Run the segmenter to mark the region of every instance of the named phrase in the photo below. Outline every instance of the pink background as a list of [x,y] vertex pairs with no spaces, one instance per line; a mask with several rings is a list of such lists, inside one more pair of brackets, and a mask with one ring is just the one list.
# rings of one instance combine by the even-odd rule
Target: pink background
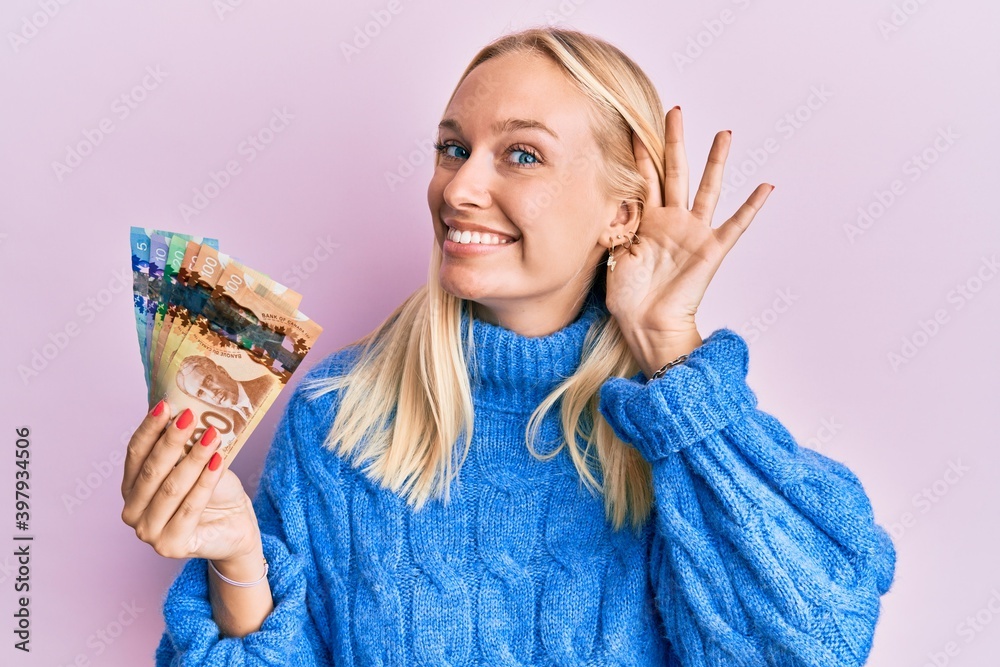
[[[161,558],[120,521],[123,442],[146,411],[128,278],[123,291],[117,275],[128,269],[130,224],[215,236],[226,251],[306,294],[301,309],[326,328],[306,367],[373,328],[424,280],[433,236],[424,194],[431,171],[428,142],[460,73],[478,48],[503,32],[540,23],[560,23],[598,34],[624,49],[650,74],[667,107],[682,104],[694,191],[715,131],[733,129],[733,145],[725,177],[735,192],[719,204],[718,225],[764,180],[778,187],[714,278],[699,315],[702,335],[728,325],[751,342],[750,380],[763,408],[778,417],[801,442],[848,464],[867,486],[879,522],[892,528],[900,551],[895,586],[885,598],[870,665],[985,665],[1000,652],[997,413],[1000,278],[988,262],[1000,249],[995,206],[986,206],[996,170],[999,6],[986,2],[654,2],[344,2],[176,1],[165,3],[8,0],[1,11],[0,84],[2,90],[0,280],[5,325],[3,337],[0,544],[13,545],[14,427],[32,429],[32,653],[13,651],[14,547],[0,545],[0,663],[11,665],[148,665],[162,630],[161,598],[182,562]],[[286,394],[277,402],[233,466],[251,494]],[[180,210],[232,159],[241,169],[199,214],[185,219]],[[267,126],[276,108],[294,116],[253,161],[239,146]],[[58,174],[52,166],[103,124],[112,128],[72,172]],[[38,375],[22,379],[18,368],[61,341]],[[367,27],[374,36],[349,58],[341,48]],[[857,223],[859,206],[874,216],[852,239],[844,227]],[[903,354],[905,340],[914,344],[910,359],[893,368],[889,353]],[[403,174],[402,183],[389,187],[388,173]]]

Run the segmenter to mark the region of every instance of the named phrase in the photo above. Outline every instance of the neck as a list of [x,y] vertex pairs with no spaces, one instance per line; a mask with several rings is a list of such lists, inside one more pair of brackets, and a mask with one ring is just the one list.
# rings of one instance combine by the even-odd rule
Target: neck
[[484,302],[467,301],[467,305],[471,308],[472,316],[477,320],[515,332],[522,336],[532,338],[546,336],[562,329],[575,320],[586,306],[589,295],[581,295],[568,304],[555,306],[549,301],[536,301],[527,303],[523,300],[519,300],[512,304],[508,300]]
[[584,349],[584,339],[591,326],[607,313],[606,308],[592,295],[585,300],[583,306],[571,321],[561,328],[542,336],[527,336],[499,325],[470,316],[469,301],[462,310],[462,341],[468,341],[469,327],[472,323],[472,345],[465,348],[474,400],[477,405],[507,412],[529,413],[557,386],[578,368]]

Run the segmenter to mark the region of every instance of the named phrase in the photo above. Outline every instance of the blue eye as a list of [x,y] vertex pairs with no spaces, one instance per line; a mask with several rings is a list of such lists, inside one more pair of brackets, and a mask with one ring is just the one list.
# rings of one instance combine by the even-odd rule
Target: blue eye
[[[435,150],[445,157],[455,159],[463,159],[468,156],[468,152],[463,148],[456,144],[445,144],[435,143],[434,146]],[[452,147],[466,154],[459,156],[455,155],[448,152]]]
[[[526,167],[541,164],[539,157],[536,153],[525,146],[517,145],[508,148],[507,155],[519,154],[511,165],[519,167]],[[453,143],[434,143],[435,150],[441,155],[444,160],[459,160],[468,159],[469,151],[457,144]],[[453,148],[459,153],[457,155],[449,151]]]
[[510,152],[513,153],[520,153],[524,156],[531,159],[531,162],[524,162],[517,160],[518,164],[533,164],[537,163],[537,156],[531,152],[527,150],[519,149],[515,149]]

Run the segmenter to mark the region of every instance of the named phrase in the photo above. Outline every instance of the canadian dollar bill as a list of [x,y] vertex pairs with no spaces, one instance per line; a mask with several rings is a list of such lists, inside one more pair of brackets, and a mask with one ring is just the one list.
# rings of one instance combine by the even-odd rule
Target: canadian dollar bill
[[[133,276],[133,309],[136,322],[136,328],[139,346],[140,350],[144,351],[146,347],[145,313],[146,307],[148,283],[148,269],[150,254],[150,230],[134,226],[130,230],[131,256],[131,264]],[[144,360],[143,364],[146,383],[150,384],[150,375],[148,366]]]

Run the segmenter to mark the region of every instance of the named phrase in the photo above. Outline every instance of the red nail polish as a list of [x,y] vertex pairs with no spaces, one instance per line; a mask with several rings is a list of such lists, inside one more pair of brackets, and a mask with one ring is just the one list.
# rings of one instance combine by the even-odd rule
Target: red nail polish
[[186,428],[191,423],[193,419],[193,415],[190,409],[186,408],[177,419],[175,423],[176,427],[180,429]]
[[682,108],[678,105],[675,105],[673,108],[674,109],[679,110]]
[[221,457],[219,453],[215,452],[210,459],[208,465],[208,469],[212,471],[216,470],[219,466],[221,462]]
[[161,399],[154,408],[151,413],[153,417],[157,417],[163,412],[164,406],[164,401]]
[[210,445],[214,440],[217,432],[214,426],[210,426],[204,432],[200,441],[200,445],[206,446]]
[[724,130],[727,132],[728,132],[731,136],[732,132],[731,130]]

